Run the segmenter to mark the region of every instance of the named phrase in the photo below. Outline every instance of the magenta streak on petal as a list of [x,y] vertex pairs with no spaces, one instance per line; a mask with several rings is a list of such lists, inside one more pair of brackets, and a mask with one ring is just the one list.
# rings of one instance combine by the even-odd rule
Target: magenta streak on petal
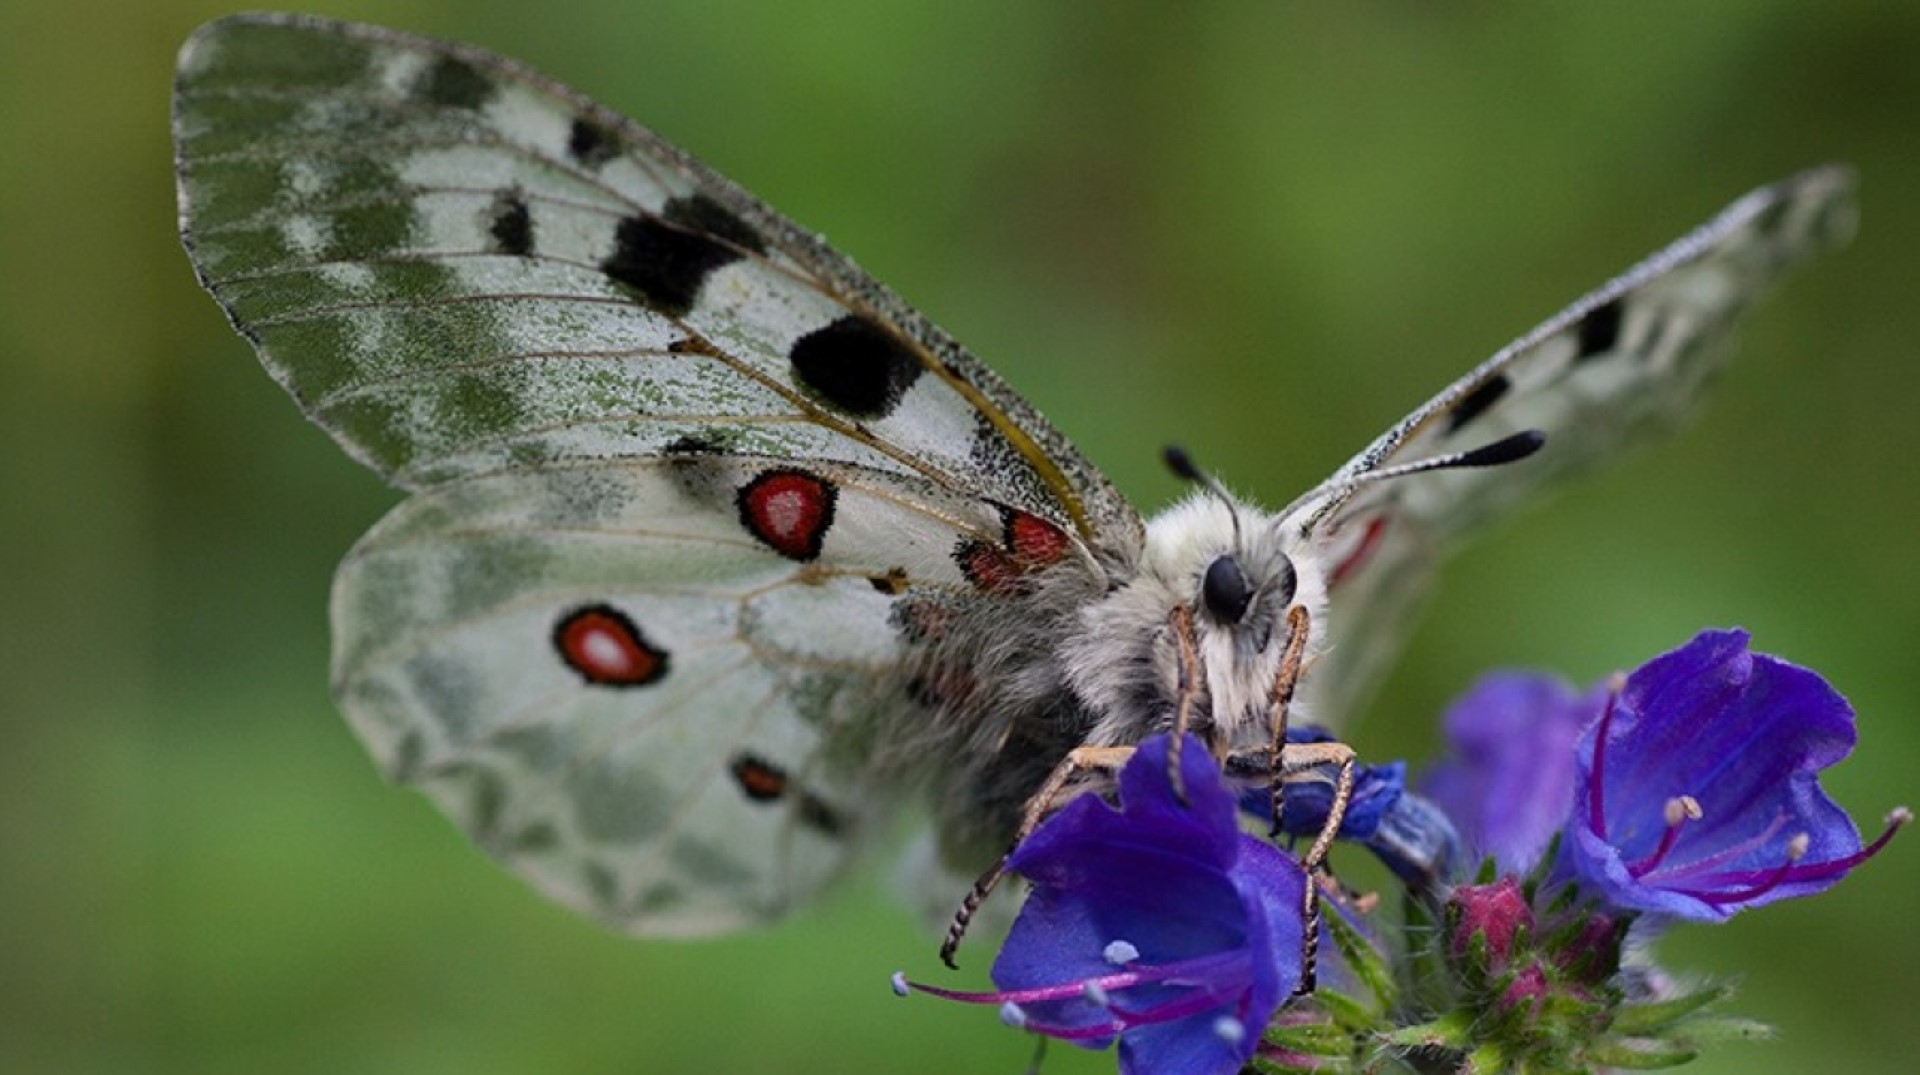
[[[1768,826],[1752,837],[1705,857],[1676,865],[1660,871],[1660,878],[1665,881],[1697,877],[1717,868],[1723,863],[1740,857],[1769,843],[1790,820],[1784,812],[1778,812]],[[1755,875],[1760,871],[1734,871],[1735,874]]]
[[[1016,990],[985,992],[954,991],[916,982],[907,983],[915,990],[946,999],[975,1004],[998,1004],[1010,1001],[1022,1005],[1037,1002],[1083,998],[1086,984],[1091,982],[1110,993],[1137,985],[1166,985],[1177,986],[1202,983],[1218,977],[1220,972],[1239,969],[1234,965],[1247,960],[1243,952],[1216,953],[1163,965],[1132,964],[1128,970],[1089,979],[1076,979],[1056,985]],[[1190,975],[1196,980],[1192,983],[1179,981],[1182,975]]]
[[1707,892],[1688,892],[1695,897],[1714,906],[1747,902],[1775,889],[1787,879],[1794,866],[1790,859],[1770,871],[1759,881],[1742,888],[1729,891]]
[[1229,989],[1197,990],[1151,1008],[1129,1011],[1115,1007],[1110,1009],[1127,1025],[1168,1022],[1198,1014],[1223,1005],[1226,1001],[1245,988],[1244,981]]
[[1104,1024],[1079,1027],[1070,1027],[1035,1021],[1029,1016],[1021,1029],[1065,1041],[1074,1041],[1116,1037],[1127,1029],[1127,1025],[1117,1020]]
[[1604,761],[1611,722],[1620,690],[1616,687],[1609,691],[1596,733],[1591,780],[1592,793],[1589,799],[1589,827],[1604,841],[1608,841],[1604,808]]
[[1790,861],[1770,872],[1762,880],[1741,891],[1698,897],[1705,901],[1716,905],[1744,901],[1762,894],[1781,884],[1818,881],[1837,874],[1843,874],[1879,853],[1905,823],[1904,819],[1892,818],[1877,838],[1869,845],[1845,857],[1813,863],[1801,864]]
[[1871,844],[1848,856],[1816,863],[1791,865],[1782,883],[1820,880],[1837,873],[1844,873],[1877,854],[1883,849],[1898,830],[1906,824],[1907,817],[1890,819],[1880,835]]
[[1127,1009],[1108,1004],[1107,1009],[1116,1018],[1111,1022],[1101,1026],[1070,1027],[1051,1024],[1033,1019],[1030,1012],[1024,1029],[1064,1040],[1080,1040],[1117,1035],[1135,1026],[1176,1021],[1221,1006],[1224,1002],[1245,989],[1245,981],[1236,981],[1223,988],[1199,990],[1171,999],[1160,1005],[1143,1009]]

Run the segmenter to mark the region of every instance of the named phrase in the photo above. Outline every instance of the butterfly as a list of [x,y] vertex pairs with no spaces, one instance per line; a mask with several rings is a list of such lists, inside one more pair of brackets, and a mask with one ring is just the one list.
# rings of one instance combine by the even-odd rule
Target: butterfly
[[1472,369],[1278,512],[1241,502],[1186,462],[1192,495],[1147,520],[1062,435],[975,356],[821,240],[650,131],[522,65],[474,48],[308,16],[249,14],[208,23],[181,51],[174,107],[181,231],[198,275],[274,377],[349,454],[410,494],[348,552],[333,585],[333,693],[387,776],[421,790],[483,849],[556,901],[634,934],[701,935],[767,922],[807,901],[916,798],[933,812],[933,861],[968,878],[1002,851],[1071,756],[1119,751],[1176,724],[1196,732],[1221,758],[1262,757],[1269,773],[1292,764],[1276,739],[1289,711],[1335,727],[1386,668],[1442,553],[1475,524],[1687,410],[1749,305],[1791,265],[1850,234],[1853,180],[1846,168],[1820,167],[1755,191]]

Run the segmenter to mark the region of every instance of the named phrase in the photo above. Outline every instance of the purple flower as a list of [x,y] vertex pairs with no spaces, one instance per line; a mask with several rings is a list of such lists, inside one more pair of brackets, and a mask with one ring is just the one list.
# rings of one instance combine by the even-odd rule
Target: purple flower
[[[1406,762],[1396,761],[1375,765],[1358,764],[1338,838],[1368,848],[1412,889],[1423,891],[1450,878],[1459,855],[1458,838],[1451,822],[1435,804],[1406,790]],[[1303,780],[1285,784],[1283,830],[1289,836],[1313,838],[1320,834],[1330,816],[1335,787],[1330,780]],[[1267,825],[1272,824],[1271,790],[1264,784],[1243,789],[1238,797],[1241,811]],[[1304,725],[1288,729],[1287,743],[1316,743],[1334,741],[1334,735],[1318,726]]]
[[[1405,763],[1396,761],[1378,765],[1356,765],[1354,782],[1339,833],[1339,838],[1363,843],[1375,836],[1405,792]],[[1333,801],[1334,784],[1324,780],[1303,780],[1284,785],[1284,832],[1295,837],[1317,837],[1327,822]],[[1263,784],[1242,790],[1239,795],[1240,808],[1249,815],[1269,824],[1273,815],[1270,789]],[[1317,726],[1307,725],[1288,728],[1287,743],[1322,743],[1336,740],[1331,733]]]
[[1864,850],[1852,820],[1820,789],[1816,774],[1850,753],[1855,741],[1854,716],[1847,702],[1816,674],[1773,657],[1749,652],[1745,631],[1708,631],[1633,672],[1578,741],[1574,802],[1554,872],[1612,908],[1693,920],[1718,921],[1748,907],[1822,891],[1881,848],[1908,813],[1897,810],[1879,840]]
[[1604,687],[1582,693],[1557,678],[1536,673],[1504,672],[1484,676],[1447,710],[1443,730],[1451,755],[1424,777],[1424,791],[1452,820],[1475,856],[1491,855],[1505,873],[1525,873],[1534,866],[1553,836],[1565,826],[1573,802],[1575,742],[1601,711],[1606,695]]
[[1169,737],[1161,735],[1143,742],[1119,776],[1119,810],[1092,794],[1077,798],[1039,827],[1013,854],[1008,865],[1033,886],[991,973],[999,992],[959,993],[919,985],[913,988],[952,999],[1001,1005],[1003,1020],[1026,1029],[1090,1048],[1103,1048],[1117,1039],[1123,1074],[1231,1075],[1251,1058],[1274,1012],[1296,987],[1301,975],[1304,875],[1293,858],[1237,827],[1235,798],[1201,741],[1189,736],[1180,753],[1184,803],[1169,783]]

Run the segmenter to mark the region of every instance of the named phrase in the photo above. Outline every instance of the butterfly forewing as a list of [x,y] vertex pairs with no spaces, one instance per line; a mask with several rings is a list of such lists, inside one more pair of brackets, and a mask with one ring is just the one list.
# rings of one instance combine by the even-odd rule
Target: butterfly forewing
[[875,725],[909,709],[898,674],[903,596],[979,590],[1013,554],[1016,517],[1073,565],[1137,541],[1138,519],[1097,473],[977,361],[826,246],[653,134],[530,71],[484,52],[370,28],[292,16],[238,16],[205,26],[183,49],[174,104],[183,234],[202,279],[302,408],[356,457],[414,495],[365,538],[342,567],[334,592],[336,695],[388,773],[423,788],[482,845],[555,898],[636,932],[709,932],[769,918],[804,899],[835,870],[886,803],[887,779],[865,762]]
[[[1463,534],[1554,480],[1688,414],[1701,387],[1730,352],[1733,331],[1744,312],[1792,265],[1849,237],[1854,221],[1854,176],[1844,167],[1817,168],[1751,193],[1699,228],[1587,296],[1499,352],[1385,433],[1297,506],[1288,522],[1313,527],[1329,569],[1333,646],[1303,688],[1315,718],[1338,723],[1383,675],[1441,556]],[[1339,493],[1353,480],[1381,467],[1475,448],[1526,430],[1542,430],[1547,440],[1538,453],[1510,466],[1437,471]]]
[[845,259],[654,134],[523,67],[487,53],[383,30],[291,16],[238,16],[205,26],[183,50],[175,103],[183,224],[202,278],[290,391],[352,453],[407,489],[516,462],[655,453],[695,428],[720,426],[720,440],[766,426],[809,424],[807,433],[762,432],[750,451],[795,458],[840,458],[968,489],[1065,525],[1088,544],[1132,541],[1138,518],[1106,481],[980,363]]

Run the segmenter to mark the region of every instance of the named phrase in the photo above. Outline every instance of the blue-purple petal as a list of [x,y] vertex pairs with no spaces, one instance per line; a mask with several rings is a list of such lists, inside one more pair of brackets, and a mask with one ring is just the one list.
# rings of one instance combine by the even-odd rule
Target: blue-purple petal
[[[1376,765],[1356,765],[1353,785],[1339,834],[1340,839],[1363,842],[1373,837],[1405,791],[1406,763],[1397,761]],[[1317,837],[1325,825],[1331,809],[1334,785],[1325,780],[1307,780],[1287,784],[1284,788],[1284,832],[1294,836]],[[1242,789],[1238,798],[1240,810],[1262,821],[1271,822],[1271,792],[1263,785]],[[1304,725],[1288,729],[1287,743],[1317,743],[1334,741],[1335,736],[1318,726]]]
[[[1031,892],[991,972],[1001,991],[1052,989],[1064,995],[1022,1005],[1031,1023],[1087,1047],[1103,1047],[1119,1037],[1122,1071],[1230,1075],[1250,1058],[1273,1012],[1299,982],[1304,875],[1292,857],[1239,829],[1233,797],[1199,740],[1188,739],[1181,757],[1184,802],[1168,782],[1168,740],[1160,736],[1143,743],[1121,775],[1119,808],[1089,794],[1070,803],[1021,844],[1008,864],[1032,883]],[[1137,969],[1143,978],[1177,965],[1180,971],[1112,987],[1103,1004],[1060,988]],[[1138,957],[1122,967],[1105,955],[1116,940],[1132,946]],[[1221,1018],[1235,1019],[1241,1033],[1221,1036]],[[1128,1013],[1126,1029],[1115,1034],[1116,1012]]]
[[[1818,786],[1817,773],[1849,753],[1855,738],[1852,708],[1819,675],[1748,648],[1745,631],[1706,631],[1681,648],[1651,661],[1628,677],[1609,722],[1599,785],[1593,779],[1601,744],[1597,724],[1579,741],[1576,806],[1559,869],[1620,908],[1697,920],[1721,920],[1744,908],[1823,890],[1845,874],[1845,867],[1821,868],[1859,852],[1860,838],[1851,820]],[[1668,853],[1659,852],[1667,830],[1666,803],[1684,794],[1698,801],[1703,816],[1683,823]],[[1791,866],[1790,843],[1804,835],[1805,851]]]
[[1536,673],[1504,672],[1485,675],[1448,709],[1443,722],[1449,757],[1425,775],[1422,792],[1452,819],[1463,841],[1475,855],[1490,855],[1508,872],[1522,873],[1531,868],[1553,837],[1565,825],[1574,795],[1574,743],[1600,710],[1605,689],[1581,692],[1557,678]]

